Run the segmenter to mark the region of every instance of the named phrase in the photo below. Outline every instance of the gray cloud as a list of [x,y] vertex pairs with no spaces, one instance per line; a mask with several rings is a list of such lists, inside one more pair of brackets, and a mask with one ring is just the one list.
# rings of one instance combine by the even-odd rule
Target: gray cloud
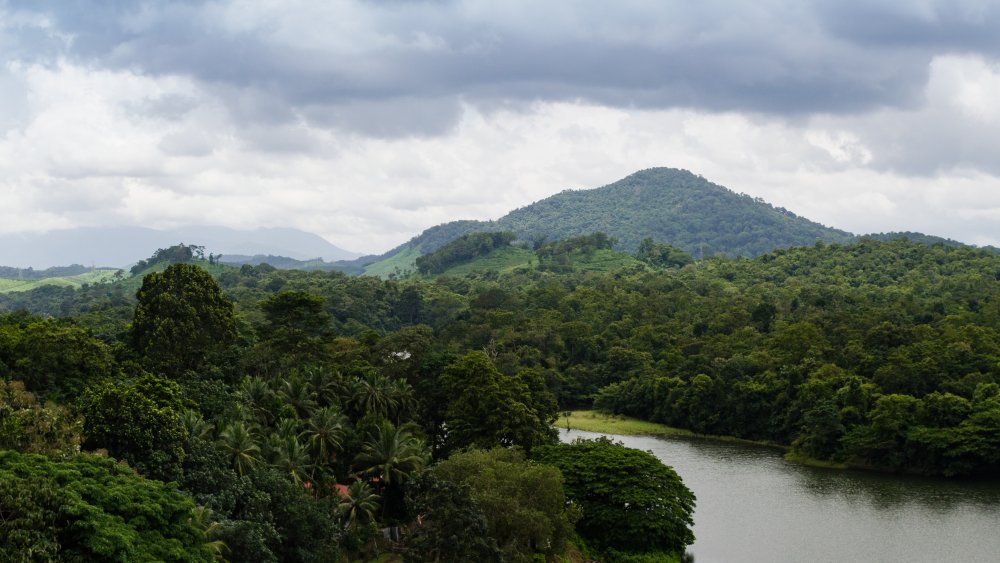
[[[642,0],[554,2],[287,0],[281,3],[244,1],[0,1],[0,168],[0,231],[127,221],[165,226],[216,219],[236,227],[295,225],[320,232],[351,249],[381,251],[434,224],[460,218],[490,218],[568,187],[596,187],[648,166],[679,166],[833,225],[860,231],[910,228],[977,241],[994,236],[998,164],[994,149],[1000,142],[1000,33],[997,2],[923,0],[912,2],[758,0],[752,3]],[[971,195],[964,200],[927,198],[956,181]]]
[[[191,76],[208,84],[261,92],[323,124],[386,135],[417,133],[436,134],[454,123],[458,115],[449,101],[460,95],[468,104],[494,99],[581,100],[623,107],[665,108],[678,107],[787,114],[856,112],[887,106],[916,104],[927,75],[927,65],[935,53],[978,51],[993,57],[998,51],[1000,15],[992,3],[921,2],[923,9],[907,8],[908,3],[763,1],[751,3],[712,2],[678,5],[651,0],[617,3],[612,11],[606,2],[578,2],[570,5],[512,1],[499,4],[460,2],[283,3],[269,12],[262,6],[188,2],[59,2],[41,8],[57,32],[72,36],[71,46],[62,53],[98,65]],[[402,103],[427,117],[380,124],[376,105]],[[36,2],[14,2],[20,10],[40,11]],[[281,117],[260,106],[255,113]]]

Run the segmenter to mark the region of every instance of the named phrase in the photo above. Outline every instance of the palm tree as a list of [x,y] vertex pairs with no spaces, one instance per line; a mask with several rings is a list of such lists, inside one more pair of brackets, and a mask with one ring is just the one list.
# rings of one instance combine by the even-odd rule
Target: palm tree
[[331,372],[317,369],[307,371],[308,381],[315,393],[317,402],[322,406],[334,406],[340,403],[339,397],[342,391],[339,373],[335,371]]
[[354,528],[360,523],[371,521],[374,517],[375,512],[378,507],[379,497],[372,487],[364,481],[356,481],[349,486],[346,495],[342,497],[338,507],[338,512],[345,523],[344,528],[348,530]]
[[274,420],[275,395],[273,391],[265,380],[259,377],[247,377],[241,383],[238,390],[238,393],[250,407],[253,416],[266,424]]
[[272,464],[290,476],[295,483],[300,483],[309,476],[313,468],[307,447],[295,437],[289,437],[278,442],[272,453]]
[[210,538],[215,535],[223,528],[219,522],[212,519],[213,515],[212,509],[204,506],[197,506],[192,509],[189,521],[192,525],[203,533],[206,540],[203,545],[207,551],[211,553],[216,561],[225,562],[224,554],[230,550],[223,540],[211,540]]
[[346,426],[348,422],[346,417],[336,407],[324,407],[315,411],[309,420],[304,434],[314,452],[317,464],[324,465],[334,460],[337,452],[341,449]]
[[372,414],[379,415],[387,419],[397,406],[396,399],[393,395],[392,383],[389,378],[377,372],[372,371],[356,379],[352,390],[354,407],[362,416]]
[[194,410],[187,409],[183,411],[180,416],[181,421],[187,431],[189,437],[199,438],[207,441],[212,431],[212,426],[204,420],[201,414]]
[[278,393],[278,397],[283,401],[292,406],[296,414],[300,418],[305,419],[309,417],[312,411],[316,406],[316,395],[309,382],[297,374],[293,374],[288,379],[284,380]]
[[412,387],[405,379],[397,378],[390,381],[389,388],[389,392],[393,405],[393,418],[398,425],[402,419],[411,417],[416,407],[416,401],[414,391]]
[[241,420],[227,426],[220,434],[218,445],[229,457],[233,468],[241,477],[249,467],[260,461],[260,448],[255,442],[254,438]]
[[425,444],[404,426],[398,428],[388,421],[384,421],[369,436],[355,460],[355,464],[360,468],[361,473],[379,478],[381,489],[395,484],[402,484],[410,475],[421,470],[427,464],[428,456]]

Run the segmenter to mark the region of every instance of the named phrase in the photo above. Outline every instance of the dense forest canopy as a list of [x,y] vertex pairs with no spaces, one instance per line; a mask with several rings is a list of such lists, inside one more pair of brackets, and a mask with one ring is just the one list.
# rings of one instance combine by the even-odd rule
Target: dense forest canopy
[[[579,268],[612,251],[612,237],[598,233],[560,241],[538,241],[533,263],[513,269],[385,280],[333,272],[280,270],[266,264],[231,267],[188,257],[156,264],[133,278],[74,290],[44,288],[0,298],[0,376],[8,382],[0,406],[0,440],[4,446],[72,463],[82,451],[104,450],[150,479],[175,481],[178,493],[205,510],[198,533],[176,527],[177,537],[234,560],[309,561],[385,548],[379,528],[407,530],[395,544],[417,561],[443,557],[526,561],[557,549],[583,549],[611,561],[630,553],[681,553],[690,540],[690,496],[666,469],[609,445],[556,446],[552,424],[559,410],[590,406],[701,432],[788,445],[797,456],[931,475],[1000,477],[1000,257],[985,250],[895,239],[812,245],[774,251],[752,259],[717,256],[697,261],[677,248],[647,240],[622,268],[599,270]],[[615,507],[591,504],[585,492],[592,468],[573,459],[588,447],[623,471],[661,474],[676,518],[653,522],[663,533],[602,537]],[[546,512],[547,532],[497,521],[501,500],[505,510]],[[495,477],[496,467],[546,483],[544,496]],[[445,534],[453,525],[481,531],[476,541],[450,542]],[[46,519],[46,497],[18,499]],[[532,468],[542,462],[559,473]]]

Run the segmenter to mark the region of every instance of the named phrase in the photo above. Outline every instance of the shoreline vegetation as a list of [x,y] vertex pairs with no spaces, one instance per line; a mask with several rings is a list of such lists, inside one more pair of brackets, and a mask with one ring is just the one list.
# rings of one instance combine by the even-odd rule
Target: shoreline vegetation
[[559,429],[566,429],[625,436],[647,436],[659,438],[702,440],[760,446],[783,451],[786,462],[813,467],[831,469],[847,469],[878,470],[873,468],[812,458],[792,450],[790,446],[770,442],[749,440],[728,436],[701,434],[687,430],[625,416],[609,414],[593,410],[562,411],[554,426]]

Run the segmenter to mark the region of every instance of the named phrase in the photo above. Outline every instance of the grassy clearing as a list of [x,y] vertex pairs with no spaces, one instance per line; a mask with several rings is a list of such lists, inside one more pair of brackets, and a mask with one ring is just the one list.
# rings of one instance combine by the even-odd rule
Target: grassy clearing
[[419,249],[411,247],[385,259],[371,264],[365,267],[364,271],[364,275],[375,276],[385,279],[391,274],[396,272],[416,271],[415,261],[421,254]]
[[590,258],[575,258],[573,266],[575,271],[613,272],[632,267],[641,267],[645,268],[645,264],[632,256],[628,254],[606,249],[596,250]]
[[[569,412],[568,423],[571,429],[610,434],[625,435],[637,435],[670,438],[693,438],[706,439],[725,442],[760,445],[788,450],[787,446],[766,442],[748,440],[727,436],[706,435],[665,425],[619,415],[609,415],[595,411],[581,410]],[[561,429],[567,427],[567,417],[561,415],[554,426]]]
[[493,271],[501,273],[508,273],[520,267],[532,267],[537,265],[537,259],[534,252],[526,248],[510,246],[492,251],[485,256],[478,257],[469,262],[457,265],[439,275],[446,276],[463,276],[470,273]]
[[789,451],[785,453],[784,458],[788,462],[806,466],[830,469],[846,469],[856,467],[848,464],[833,461],[816,459],[794,451]]
[[567,428],[602,433],[624,435],[642,435],[673,438],[680,437],[695,437],[699,435],[689,431],[655,423],[618,415],[609,415],[600,413],[596,411],[571,411],[569,417],[561,416],[556,423],[557,428]]
[[101,269],[74,276],[56,277],[34,280],[23,280],[4,278],[0,278],[0,293],[7,293],[29,291],[42,286],[52,285],[77,288],[85,284],[91,284],[109,282],[117,270],[113,269]]

